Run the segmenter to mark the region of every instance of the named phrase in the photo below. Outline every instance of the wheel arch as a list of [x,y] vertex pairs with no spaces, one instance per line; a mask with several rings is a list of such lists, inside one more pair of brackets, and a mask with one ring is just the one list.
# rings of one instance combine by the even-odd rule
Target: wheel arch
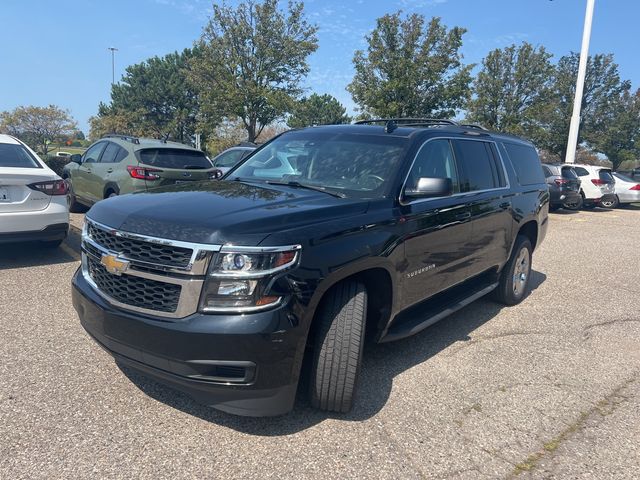
[[113,182],[108,182],[105,186],[103,190],[103,197],[104,199],[108,198],[110,192],[111,193],[116,193],[118,196],[120,193],[120,189],[117,183]]
[[341,283],[348,281],[356,281],[364,284],[367,291],[367,315],[365,333],[368,339],[376,338],[376,334],[383,329],[389,320],[393,309],[394,295],[394,282],[392,273],[387,266],[380,264],[366,266],[356,271],[345,272],[344,274],[327,278],[315,292],[310,303],[310,318],[308,338],[307,343],[313,342],[317,325],[316,321],[323,301],[334,287]]

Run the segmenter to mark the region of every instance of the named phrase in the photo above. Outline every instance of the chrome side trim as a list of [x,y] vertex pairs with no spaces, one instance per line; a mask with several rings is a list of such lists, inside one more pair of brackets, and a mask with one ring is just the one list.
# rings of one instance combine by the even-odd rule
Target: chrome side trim
[[[399,203],[404,206],[447,198],[471,196],[482,193],[495,191],[510,190],[510,181],[499,146],[495,140],[484,138],[466,138],[443,136],[428,138],[420,147],[412,160],[411,165],[403,182],[399,198]],[[432,140],[445,140],[480,141],[493,144],[498,154],[500,163],[505,181],[505,186],[491,189],[477,190],[466,192],[455,193],[446,197],[434,197],[414,200],[407,202],[403,202],[403,196],[409,176],[417,158],[423,148]],[[453,146],[451,146],[452,151],[457,168],[457,161],[453,150]]]

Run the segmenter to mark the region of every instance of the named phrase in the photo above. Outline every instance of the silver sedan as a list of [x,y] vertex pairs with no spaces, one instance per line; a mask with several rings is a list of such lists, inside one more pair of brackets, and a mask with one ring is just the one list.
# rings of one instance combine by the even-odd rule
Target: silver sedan
[[618,198],[620,203],[640,203],[640,183],[629,176],[614,172],[613,175],[615,178],[615,193]]

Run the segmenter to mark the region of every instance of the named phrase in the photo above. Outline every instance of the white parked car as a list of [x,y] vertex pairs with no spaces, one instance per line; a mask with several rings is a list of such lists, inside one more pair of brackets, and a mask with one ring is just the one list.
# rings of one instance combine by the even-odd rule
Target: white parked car
[[615,192],[615,182],[610,168],[598,166],[582,164],[572,164],[574,169],[581,181],[581,193],[583,197],[583,207],[589,209],[598,206],[609,208],[614,208],[619,204]]
[[69,215],[67,203],[67,187],[65,182],[54,172],[26,145],[12,136],[0,134],[0,243],[19,242],[37,240],[47,246],[56,247],[64,240],[67,235],[69,224]]
[[640,182],[629,176],[615,172],[613,174],[615,181],[615,194],[620,204],[635,203],[640,203]]

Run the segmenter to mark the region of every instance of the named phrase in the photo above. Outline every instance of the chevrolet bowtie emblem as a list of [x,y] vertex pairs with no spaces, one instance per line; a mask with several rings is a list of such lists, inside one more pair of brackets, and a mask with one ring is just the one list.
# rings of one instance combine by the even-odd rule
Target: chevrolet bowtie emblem
[[126,260],[120,259],[115,255],[103,254],[101,257],[101,263],[105,268],[108,272],[114,275],[120,275],[128,269],[130,262]]

